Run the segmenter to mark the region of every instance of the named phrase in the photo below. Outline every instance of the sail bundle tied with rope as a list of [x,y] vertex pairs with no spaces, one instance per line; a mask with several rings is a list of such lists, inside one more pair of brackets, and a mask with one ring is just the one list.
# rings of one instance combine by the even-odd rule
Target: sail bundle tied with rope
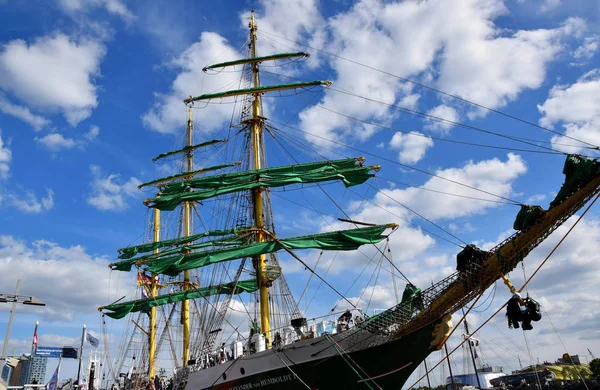
[[292,184],[306,184],[340,180],[347,187],[362,184],[374,175],[370,172],[378,170],[380,166],[362,166],[363,159],[359,158],[346,159],[293,165],[237,172],[221,175],[203,177],[166,184],[157,197],[145,200],[145,204],[163,211],[173,211],[181,202],[190,201],[199,201],[221,195],[263,187],[280,187]]
[[137,300],[128,302],[118,303],[99,308],[99,310],[106,310],[105,314],[110,317],[116,319],[120,319],[132,312],[143,312],[147,311],[153,307],[179,302],[191,299],[201,298],[219,294],[239,294],[245,292],[250,293],[258,290],[258,284],[256,280],[246,280],[201,288],[182,291],[170,294],[166,294]]

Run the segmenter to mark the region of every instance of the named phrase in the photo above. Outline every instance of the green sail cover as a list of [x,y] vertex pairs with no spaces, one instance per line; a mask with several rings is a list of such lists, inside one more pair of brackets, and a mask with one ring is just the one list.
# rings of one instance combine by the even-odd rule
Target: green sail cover
[[153,307],[180,302],[186,300],[200,298],[220,294],[239,294],[243,292],[251,293],[258,290],[258,284],[256,280],[241,281],[195,289],[168,294],[127,302],[113,304],[101,308],[101,310],[106,310],[111,311],[103,313],[114,319],[120,319],[133,312],[147,311]]
[[213,140],[198,144],[194,145],[186,146],[184,148],[174,151],[167,152],[160,154],[152,159],[153,163],[154,162],[159,159],[176,154],[184,152],[211,145],[218,143],[224,142],[228,141],[225,139],[217,139]]
[[165,247],[184,244],[194,241],[200,238],[212,236],[224,236],[232,234],[235,234],[238,229],[225,229],[223,230],[216,230],[204,232],[186,237],[182,237],[134,246],[118,249],[119,254],[118,258],[123,259],[129,259],[135,256],[136,254],[148,252]]
[[179,178],[185,178],[185,177],[220,169],[240,165],[240,162],[235,163],[218,165],[205,168],[198,170],[180,173],[175,175],[170,176],[157,179],[138,185],[138,189],[141,189],[143,187],[172,180]]
[[150,199],[146,202],[149,206],[164,210],[172,211],[183,201],[196,201],[234,192],[249,190],[259,187],[281,187],[286,185],[300,183],[304,184],[340,180],[348,187],[361,184],[374,175],[369,172],[378,168],[374,166],[365,167],[356,165],[357,159],[347,159],[334,161],[304,164],[239,172],[221,175],[199,178],[167,184],[161,193],[155,198]]
[[[158,273],[170,276],[175,276],[185,270],[198,268],[212,264],[247,257],[251,257],[274,252],[284,249],[312,249],[335,250],[357,250],[361,245],[378,243],[388,236],[382,233],[388,228],[394,228],[396,224],[389,224],[362,228],[311,235],[281,239],[280,242],[272,241],[253,243],[244,246],[212,250],[184,255],[177,255],[147,262],[146,270],[154,273]],[[122,262],[111,265],[114,270],[130,271],[132,264],[119,264]]]
[[166,250],[156,254],[150,254],[129,259],[119,262],[120,267],[124,267],[127,262],[132,266],[139,262],[145,262],[159,259],[179,253],[189,252],[198,249],[205,248],[211,246],[233,246],[231,245],[239,246],[245,243],[241,240],[239,240],[235,235],[224,239],[207,241],[191,245],[185,245],[171,249]]
[[259,57],[246,58],[237,60],[219,63],[205,67],[203,70],[204,71],[211,69],[220,68],[237,65],[260,62],[271,60],[283,59],[297,57],[309,57],[310,55],[305,52],[291,52],[289,53],[282,53]]
[[328,81],[316,80],[318,81],[304,82],[298,82],[287,84],[282,84],[267,86],[261,86],[215,93],[201,95],[194,97],[190,97],[184,100],[184,103],[188,104],[195,101],[202,100],[207,100],[217,98],[222,98],[241,95],[260,94],[272,91],[277,91],[307,87],[312,86],[318,86],[323,85],[328,86],[332,83]]

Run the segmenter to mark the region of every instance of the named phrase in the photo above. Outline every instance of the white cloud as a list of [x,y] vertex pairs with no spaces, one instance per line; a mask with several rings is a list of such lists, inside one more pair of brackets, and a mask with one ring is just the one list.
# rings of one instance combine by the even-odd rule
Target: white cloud
[[584,38],[583,44],[574,51],[573,56],[578,62],[570,65],[584,65],[586,61],[590,60],[600,48],[600,35],[594,35]]
[[[259,30],[264,30],[272,34],[284,37],[292,41],[298,41],[301,35],[306,33],[310,35],[323,27],[324,21],[319,11],[319,2],[316,0],[292,0],[284,2],[277,0],[259,0],[263,10],[256,13],[256,18]],[[242,25],[247,28],[250,18],[250,13],[246,12],[241,15]]]
[[[222,72],[218,76],[205,75],[202,69],[213,61],[218,62],[233,58],[241,58],[240,54],[227,43],[226,39],[215,33],[203,32],[199,41],[191,45],[171,64],[181,71],[175,79],[168,94],[156,93],[156,104],[142,118],[145,125],[153,130],[163,133],[169,133],[185,126],[187,119],[187,110],[182,100],[192,95],[197,95],[222,90],[227,86],[237,87],[239,83],[239,74],[232,72]],[[206,131],[214,130],[231,119],[231,105],[225,104],[209,104],[205,107],[204,101],[195,104],[202,109],[194,110],[194,120],[202,123],[202,129]]]
[[58,133],[52,133],[40,138],[38,137],[34,138],[35,141],[50,151],[54,152],[58,152],[62,149],[70,149],[76,146],[76,142],[70,138],[66,138],[62,135]]
[[[99,64],[105,53],[105,48],[97,41],[82,39],[78,42],[63,34],[38,38],[31,45],[22,40],[13,40],[4,45],[0,54],[0,72],[5,76],[0,79],[0,87],[10,91],[17,97],[29,105],[48,110],[58,110],[62,111],[68,122],[74,126],[91,115],[92,111],[97,105],[97,94],[96,87],[93,83],[93,78],[100,73]],[[45,70],[40,73],[39,69]]]
[[[539,87],[546,77],[546,65],[555,59],[563,47],[562,40],[580,33],[586,26],[581,19],[570,19],[560,27],[546,30],[518,31],[510,35],[492,23],[496,18],[508,12],[502,2],[489,0],[473,0],[454,2],[438,0],[415,2],[385,2],[377,0],[363,0],[358,2],[347,12],[336,15],[328,20],[326,30],[332,38],[327,44],[328,50],[338,55],[402,77],[430,77],[433,64],[440,64],[435,73],[438,77],[430,83],[443,90],[494,108],[500,107],[515,99],[522,91]],[[343,89],[390,104],[406,101],[410,95],[399,80],[361,67],[338,58],[332,58],[329,63],[336,73],[336,79],[319,104],[362,120],[390,122],[396,114],[383,106],[333,91]],[[373,129],[355,125],[346,118],[333,115],[325,116],[319,107],[313,106],[301,111],[300,118],[302,130],[329,139],[347,141],[348,137],[365,138],[365,133],[372,133]],[[472,117],[484,114],[479,110],[467,113]]]
[[99,134],[100,130],[98,126],[92,125],[90,128],[89,132],[85,134],[85,138],[89,141],[93,141]]
[[7,100],[3,94],[0,94],[0,111],[8,115],[10,115],[22,120],[30,125],[37,131],[41,130],[42,128],[50,123],[50,121],[43,117],[38,115],[33,114],[27,107],[20,106],[13,104]]
[[[449,219],[481,213],[490,208],[499,206],[499,204],[440,194],[421,190],[422,188],[451,193],[457,195],[475,197],[497,201],[499,198],[455,184],[437,177],[432,177],[423,186],[404,189],[383,190],[375,197],[374,201],[386,208],[396,209],[399,207],[391,198],[415,210],[431,219]],[[509,153],[507,161],[502,161],[496,158],[477,162],[469,162],[461,168],[449,168],[437,171],[435,175],[501,196],[508,197],[512,194],[512,182],[527,171],[526,165],[520,156]],[[400,213],[406,214],[405,210]]]
[[[36,307],[34,312],[53,320],[72,320],[74,316],[82,314],[93,314],[98,306],[104,304],[114,296],[119,296],[125,295],[123,284],[119,286],[111,283],[110,271],[108,267],[109,259],[89,255],[82,246],[76,245],[68,247],[62,247],[56,243],[44,240],[40,240],[29,243],[5,235],[0,237],[0,274],[12,276],[0,279],[0,288],[4,291],[12,291],[14,287],[14,280],[21,279],[21,293],[35,296],[47,304],[42,308]],[[28,311],[28,307],[24,306],[18,310]],[[48,286],[60,286],[60,288],[48,288]],[[0,310],[8,310],[5,304]]]
[[390,142],[390,147],[394,150],[399,150],[398,158],[401,163],[415,163],[421,160],[425,155],[428,148],[433,147],[434,143],[431,139],[418,132],[413,131],[408,134],[398,133],[400,132],[395,133]]
[[7,194],[5,196],[6,203],[10,206],[14,207],[25,213],[32,214],[37,214],[42,212],[51,210],[54,205],[54,193],[52,189],[46,188],[46,196],[39,199],[37,195],[31,190],[23,190]]
[[10,175],[10,166],[12,159],[12,153],[8,146],[3,140],[0,131],[0,179],[7,179]]
[[552,10],[556,8],[561,5],[561,0],[544,0],[544,2],[541,6],[540,8],[541,12],[547,12]]
[[93,165],[90,167],[93,178],[91,185],[92,190],[87,199],[88,203],[99,210],[104,211],[120,211],[125,210],[128,206],[126,199],[136,197],[139,193],[137,186],[142,183],[136,178],[132,177],[126,181],[121,180],[119,174],[111,174],[107,176],[102,173],[100,167]]
[[[558,85],[552,88],[546,101],[537,107],[543,116],[540,120],[540,124],[547,127],[552,127],[557,123],[562,123],[565,130],[565,135],[596,145],[600,145],[600,69],[596,69],[587,73],[572,85]],[[572,153],[580,152],[581,147],[577,146],[572,147],[560,145],[561,144],[586,146],[571,139],[556,135],[552,138],[553,146],[557,149]]]
[[85,12],[91,8],[102,7],[111,13],[122,17],[125,21],[132,21],[135,17],[121,0],[60,0],[59,3],[63,8],[66,11],[70,13]]
[[446,105],[440,105],[427,112],[427,114],[433,117],[443,119],[446,121],[441,121],[430,119],[427,120],[426,128],[443,134],[447,134],[454,125],[454,124],[448,122],[459,122],[459,115],[457,111],[453,108]]
[[[560,27],[555,29],[523,30],[515,32],[511,37],[500,36],[500,32],[481,20],[477,21],[477,31],[467,36],[465,40],[451,40],[444,50],[440,70],[439,87],[446,92],[459,95],[470,100],[492,108],[502,107],[510,101],[515,100],[519,93],[527,89],[537,89],[545,79],[547,64],[556,59],[557,54],[564,48],[562,42],[566,38],[579,35],[585,27],[585,22],[580,19],[570,18]],[[470,117],[480,115],[481,111],[472,111]]]

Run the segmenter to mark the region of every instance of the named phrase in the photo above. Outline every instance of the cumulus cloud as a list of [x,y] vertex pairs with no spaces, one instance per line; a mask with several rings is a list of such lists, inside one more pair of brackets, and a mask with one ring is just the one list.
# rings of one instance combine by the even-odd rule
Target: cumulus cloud
[[[30,43],[20,40],[13,40],[4,45],[0,53],[0,71],[5,77],[0,78],[0,88],[5,89],[27,104],[44,110],[61,111],[69,123],[74,126],[91,115],[92,111],[97,105],[97,91],[92,79],[100,74],[99,65],[105,53],[105,47],[97,41],[82,39],[77,41],[61,33],[51,36],[41,37]],[[28,117],[27,113],[21,110],[19,116]],[[40,122],[38,117],[33,123]],[[45,69],[40,73],[38,69]]]
[[16,105],[8,101],[3,94],[0,94],[0,110],[5,114],[13,116],[27,123],[33,127],[37,131],[41,130],[43,127],[48,125],[50,121],[43,117],[32,113],[27,107]]
[[[22,293],[30,294],[43,300],[46,306],[42,308],[35,308],[35,313],[42,315],[49,319],[70,321],[76,315],[96,312],[97,307],[107,302],[107,298],[124,295],[124,287],[111,284],[108,259],[88,254],[83,246],[77,245],[63,247],[54,242],[43,240],[28,242],[23,241],[11,236],[3,235],[0,239],[0,272],[4,275],[10,275],[10,278],[2,278],[0,285],[3,291],[14,291],[14,280],[21,279],[21,289]],[[3,305],[0,310],[8,310],[7,305]],[[27,307],[23,306],[20,310],[28,311]],[[60,286],[60,288],[48,288],[48,286]]]
[[[225,85],[239,85],[239,75],[234,72],[224,72],[217,76],[205,76],[202,68],[211,64],[208,62],[218,60],[217,62],[242,57],[234,48],[229,45],[226,39],[215,33],[203,32],[199,41],[187,48],[171,65],[178,69],[179,73],[174,80],[169,93],[155,93],[155,105],[142,117],[144,125],[153,130],[163,133],[170,133],[185,125],[187,118],[186,107],[182,101],[189,96],[225,89]],[[195,110],[195,120],[203,124],[202,129],[206,131],[214,130],[231,119],[231,106],[224,104],[210,104],[202,109]]]
[[133,177],[126,181],[122,180],[119,174],[114,174],[104,175],[100,167],[93,165],[90,168],[93,178],[91,185],[92,190],[87,199],[88,204],[102,211],[120,211],[125,210],[128,206],[127,200],[136,197],[139,193],[137,186],[142,183],[137,178]]
[[[502,2],[487,0],[472,0],[452,3],[438,0],[415,2],[386,2],[375,0],[358,1],[348,12],[338,14],[328,20],[326,28],[332,38],[327,43],[328,50],[338,55],[401,77],[430,77],[432,64],[440,64],[436,72],[437,78],[428,82],[443,90],[497,109],[513,100],[524,90],[538,88],[545,78],[547,66],[563,48],[564,39],[580,34],[586,23],[579,19],[570,19],[561,26],[554,29],[526,31],[522,30],[509,34],[494,25],[494,19],[508,12]],[[392,112],[382,105],[366,102],[362,99],[335,92],[342,89],[387,103],[404,102],[410,96],[399,80],[377,72],[367,70],[340,58],[333,58],[329,64],[337,74],[332,89],[328,90],[319,104],[363,120],[388,121],[393,118]],[[313,106],[301,111],[300,118],[302,130],[328,139],[339,140],[345,137],[363,137],[373,132],[371,128],[353,125],[347,118],[323,115],[319,106]],[[471,118],[482,114],[482,110],[467,112]]]
[[42,137],[38,137],[34,138],[35,141],[48,150],[53,152],[57,152],[63,149],[70,149],[76,146],[76,143],[74,139],[64,137],[64,136],[58,133],[52,133]]
[[578,62],[570,64],[573,65],[580,66],[584,64],[591,59],[600,48],[600,35],[595,35],[584,38],[584,43],[573,52],[573,56]]
[[400,162],[409,164],[418,162],[424,157],[428,148],[433,147],[434,143],[431,139],[418,132],[413,131],[408,134],[398,133],[400,132],[395,133],[390,142],[390,148],[394,150],[399,150],[398,157]]
[[125,21],[132,21],[135,17],[121,0],[60,0],[59,3],[63,9],[69,13],[86,12],[93,8],[105,8],[108,12],[122,17]]
[[85,138],[89,141],[94,141],[92,140],[96,139],[100,132],[100,130],[98,126],[92,125],[91,127],[90,125],[90,130],[85,134]]
[[454,124],[449,122],[458,122],[459,118],[458,112],[453,108],[446,105],[439,105],[426,113],[431,116],[437,118],[445,120],[441,121],[432,119],[428,119],[425,127],[430,130],[444,134],[448,133]]
[[40,197],[37,196],[33,190],[21,190],[5,194],[5,198],[6,204],[28,214],[38,214],[42,212],[51,210],[54,206],[54,193],[52,189],[46,188],[46,196]]
[[0,132],[0,179],[7,179],[10,175],[10,166],[12,159],[12,153],[8,146],[5,143],[2,138],[1,131]]
[[[600,145],[600,69],[594,69],[584,75],[571,85],[557,85],[550,90],[549,95],[544,103],[537,108],[544,115],[540,120],[541,126],[552,127],[558,123],[562,123],[566,136],[587,142],[593,145]],[[572,153],[580,152],[585,145],[574,140],[557,135],[552,138],[553,146],[557,149]]]
[[[505,162],[497,158],[475,162],[471,161],[461,167],[444,169],[434,172],[439,177],[433,177],[420,187],[415,187],[404,189],[381,190],[374,200],[378,204],[388,207],[398,208],[398,202],[418,211],[429,219],[449,219],[483,213],[486,209],[499,206],[499,204],[446,195],[422,190],[427,189],[451,193],[456,195],[474,197],[497,201],[499,198],[441,179],[440,176],[499,196],[510,197],[513,190],[513,181],[526,172],[527,168],[522,158],[518,155],[509,153]],[[405,210],[402,214],[406,214]]]

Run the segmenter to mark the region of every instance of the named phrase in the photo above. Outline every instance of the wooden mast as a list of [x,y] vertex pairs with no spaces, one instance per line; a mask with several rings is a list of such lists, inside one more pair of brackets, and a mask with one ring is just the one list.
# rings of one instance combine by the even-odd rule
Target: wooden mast
[[[153,387],[153,379],[156,374],[156,338],[157,308],[153,307],[150,311],[149,347],[149,381]],[[153,237],[153,242],[157,242],[160,241],[160,210],[154,208]],[[158,288],[157,274],[152,273],[150,287],[150,296],[153,297],[157,295],[157,286]],[[156,248],[153,252],[156,254],[160,251]]]
[[[182,303],[181,321],[183,328],[183,340],[182,363],[183,367],[186,367],[188,363],[190,355],[190,334],[189,301],[185,299]],[[184,237],[190,236],[192,231],[191,222],[191,202],[186,201],[183,205],[183,233]],[[186,134],[187,141],[185,145],[189,147],[193,145],[192,112],[192,104],[190,104],[188,108],[188,120]],[[193,150],[188,150],[186,153],[186,166],[187,172],[191,172],[193,169]],[[190,290],[189,275],[189,270],[184,271],[183,290]]]
[[[254,258],[254,265],[256,270],[259,287],[260,303],[261,331],[266,337],[266,346],[268,349],[271,340],[270,329],[269,295],[267,283],[269,282],[266,277],[267,271],[267,259],[264,254]],[[261,154],[264,129],[264,124],[261,114],[261,93],[253,93],[251,128],[254,164],[254,169],[261,169]],[[256,228],[258,229],[257,238],[257,242],[264,242],[266,238],[263,231],[264,227],[263,201],[262,188],[258,187],[253,192],[253,208]],[[257,58],[256,41],[256,36],[257,26],[255,20],[254,11],[252,9],[250,27],[250,58]],[[256,62],[251,64],[253,75],[253,87],[260,87],[260,77],[258,63]]]

